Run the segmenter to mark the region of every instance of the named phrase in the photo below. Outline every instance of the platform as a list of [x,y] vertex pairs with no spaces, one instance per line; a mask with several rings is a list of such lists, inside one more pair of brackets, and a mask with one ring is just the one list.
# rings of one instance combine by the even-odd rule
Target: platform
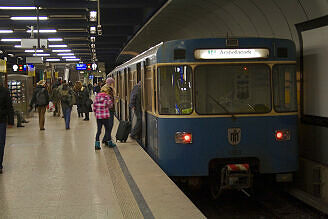
[[[96,124],[94,116],[90,116],[90,121],[84,121],[77,117],[77,113],[73,110],[70,130],[65,130],[63,118],[53,117],[48,112],[46,118],[45,131],[40,131],[38,127],[38,118],[36,112],[24,128],[8,128],[4,164],[4,172],[0,177],[0,218],[148,218],[205,218],[202,214],[192,203],[151,159],[140,146],[130,139],[125,143],[118,143],[118,147],[114,148],[103,147],[100,151],[94,151],[94,140],[96,129]],[[113,134],[117,126],[117,120],[115,122]]]

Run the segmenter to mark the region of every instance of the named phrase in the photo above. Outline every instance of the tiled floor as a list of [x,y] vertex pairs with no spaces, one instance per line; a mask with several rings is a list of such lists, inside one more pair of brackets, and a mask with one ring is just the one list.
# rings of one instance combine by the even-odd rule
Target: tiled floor
[[70,130],[65,130],[64,119],[52,116],[47,112],[45,131],[39,131],[37,114],[22,128],[15,127],[8,129],[4,163],[4,172],[0,177],[0,218],[122,218],[121,210],[117,200],[104,155],[101,151],[94,151],[94,138],[96,130],[96,125],[93,114],[90,121],[82,121],[73,110]]

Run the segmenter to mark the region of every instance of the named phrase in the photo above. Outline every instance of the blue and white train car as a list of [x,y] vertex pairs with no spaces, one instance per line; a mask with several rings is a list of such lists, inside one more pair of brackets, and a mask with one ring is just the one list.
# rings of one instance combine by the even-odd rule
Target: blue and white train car
[[298,169],[298,150],[296,68],[296,50],[293,42],[285,39],[261,38],[238,38],[232,39],[218,38],[202,39],[176,40],[162,43],[146,51],[114,69],[109,75],[115,77],[116,81],[118,99],[116,116],[120,119],[129,120],[131,112],[128,107],[130,91],[137,81],[142,80],[142,129],[141,144],[149,154],[169,176],[180,176],[193,177],[210,176],[217,185],[217,193],[226,188],[247,188],[251,186],[253,174],[275,174],[277,181],[292,181],[292,173]]

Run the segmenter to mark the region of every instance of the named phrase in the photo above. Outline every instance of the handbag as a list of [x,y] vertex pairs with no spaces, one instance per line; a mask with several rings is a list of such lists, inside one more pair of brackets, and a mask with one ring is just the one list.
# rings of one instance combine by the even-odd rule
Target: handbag
[[93,103],[93,102],[90,98],[86,101],[86,105],[92,105]]

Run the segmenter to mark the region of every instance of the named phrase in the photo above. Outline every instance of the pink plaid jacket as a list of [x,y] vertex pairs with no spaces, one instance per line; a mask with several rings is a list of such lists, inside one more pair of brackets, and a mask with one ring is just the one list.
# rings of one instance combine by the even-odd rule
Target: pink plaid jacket
[[112,99],[111,101],[110,96],[105,93],[98,93],[95,98],[95,100],[93,104],[93,108],[95,115],[97,119],[108,119],[110,116],[109,109],[113,104]]

